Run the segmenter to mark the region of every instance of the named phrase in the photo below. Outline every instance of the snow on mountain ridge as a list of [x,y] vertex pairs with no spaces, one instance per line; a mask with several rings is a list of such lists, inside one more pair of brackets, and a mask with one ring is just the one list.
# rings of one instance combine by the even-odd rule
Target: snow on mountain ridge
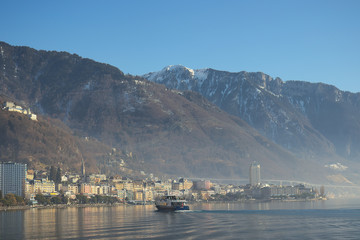
[[[319,90],[314,87],[310,87],[306,84],[299,82],[304,88],[299,87],[305,92],[299,94],[296,81],[288,84],[277,77],[273,78],[265,73],[259,72],[232,72],[220,71],[212,69],[194,70],[189,69],[183,66],[169,66],[159,72],[148,74],[145,78],[165,85],[170,88],[174,88],[180,90],[189,90],[198,92],[210,101],[229,113],[240,117],[245,120],[265,136],[293,151],[300,152],[304,149],[313,149],[315,145],[310,143],[307,139],[313,136],[326,152],[331,147],[317,131],[312,129],[311,125],[307,119],[307,109],[309,105],[307,101],[302,96],[310,96],[313,92],[326,91],[328,86],[320,86]],[[295,95],[291,94],[295,91]],[[301,148],[299,144],[303,144]]]

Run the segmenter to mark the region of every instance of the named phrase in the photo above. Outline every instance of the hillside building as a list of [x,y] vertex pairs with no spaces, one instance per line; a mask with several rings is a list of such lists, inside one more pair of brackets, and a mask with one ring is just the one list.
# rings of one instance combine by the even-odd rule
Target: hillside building
[[37,115],[32,113],[30,109],[25,109],[22,107],[17,105],[13,102],[4,102],[3,104],[3,108],[1,109],[13,112],[18,112],[28,116],[31,120],[36,121],[37,121]]

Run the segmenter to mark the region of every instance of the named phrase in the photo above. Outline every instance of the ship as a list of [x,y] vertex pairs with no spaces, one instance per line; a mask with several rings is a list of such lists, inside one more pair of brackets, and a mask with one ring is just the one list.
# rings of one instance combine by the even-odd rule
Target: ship
[[186,200],[178,198],[177,196],[171,195],[165,195],[167,196],[163,196],[159,201],[158,199],[155,203],[156,208],[160,211],[176,211],[187,210],[191,209],[186,204]]

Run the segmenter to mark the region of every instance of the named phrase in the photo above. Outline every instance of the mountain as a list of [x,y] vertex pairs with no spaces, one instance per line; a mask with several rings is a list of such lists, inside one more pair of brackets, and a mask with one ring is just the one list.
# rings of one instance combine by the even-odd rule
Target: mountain
[[314,161],[327,166],[337,162],[342,162],[358,168],[360,153],[360,93],[352,93],[342,91],[333,86],[321,83],[311,83],[300,81],[283,81],[279,78],[274,78],[260,72],[253,73],[244,71],[235,73],[210,69],[193,70],[180,65],[166,67],[160,71],[146,74],[143,77],[151,81],[162,84],[171,89],[197,92],[225,111],[244,120],[250,125],[256,129],[264,136],[287,149],[301,159],[310,163]]
[[355,160],[360,157],[360,134],[360,94],[341,91],[333,86],[320,83],[311,83],[299,81],[283,81],[279,78],[273,78],[261,72],[254,73],[244,72],[233,73],[211,69],[193,70],[179,65],[177,66],[169,66],[160,71],[144,75],[148,80],[166,85],[169,88],[181,90],[189,90],[197,92],[219,107],[232,115],[239,116],[265,136],[301,157],[306,158],[314,156],[324,159],[335,154],[348,159]]
[[[115,159],[108,159],[100,152],[98,157],[95,149],[78,149],[86,163],[94,158],[99,172],[121,172],[124,167],[120,160],[124,160],[127,169],[136,169],[149,173],[194,177],[235,178],[248,178],[248,169],[251,161],[258,161],[264,170],[262,174],[264,178],[306,179],[322,182],[333,172],[321,162],[311,159],[307,161],[294,155],[291,151],[276,144],[260,134],[243,120],[220,109],[199,94],[191,91],[172,90],[162,85],[148,81],[141,77],[126,75],[118,69],[112,66],[64,52],[40,51],[26,47],[16,47],[0,42],[0,93],[25,104],[41,117],[55,119],[68,128],[73,136],[83,139],[94,139],[110,149],[115,148],[119,156]],[[327,155],[334,157],[334,146],[322,134],[310,127],[311,123],[306,122],[306,118],[297,111],[289,116],[299,117],[298,123],[307,125],[314,137],[313,141],[322,143]],[[264,113],[259,113],[258,118],[251,121],[261,124]],[[80,154],[66,161],[79,163]],[[264,96],[272,95],[269,90],[260,88],[259,92],[264,92]],[[254,99],[253,103],[244,107],[250,109],[253,104],[259,104]],[[209,93],[214,90],[209,82],[208,85]],[[287,126],[287,119],[279,119]],[[285,106],[292,109],[291,103]],[[272,100],[277,104],[275,95]],[[220,95],[219,91],[211,95]],[[29,155],[23,154],[24,158]],[[113,156],[107,151],[109,156]]]
[[[87,159],[86,164],[86,168],[90,172],[97,172],[101,167],[101,163],[103,159],[108,157],[108,153],[111,153],[111,148],[100,143],[94,139],[87,139],[74,136],[72,131],[60,121],[55,119],[40,117],[36,120],[32,120],[25,114],[11,111],[1,108],[0,111],[0,157],[1,161],[10,161],[26,163],[30,169],[34,168],[38,170],[45,170],[50,166],[59,166],[65,171],[72,171],[80,172],[83,157]],[[0,95],[0,103],[12,101]]]

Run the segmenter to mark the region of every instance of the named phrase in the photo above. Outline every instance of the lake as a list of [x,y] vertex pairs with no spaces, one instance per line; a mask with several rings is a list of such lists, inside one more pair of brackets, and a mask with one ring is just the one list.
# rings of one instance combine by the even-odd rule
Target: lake
[[292,202],[240,203],[199,203],[190,205],[191,211],[186,212],[166,213],[155,211],[155,207],[151,205],[143,206],[130,206],[124,205],[104,207],[93,207],[54,209],[37,209],[10,211],[0,211],[0,239],[148,239],[360,239],[360,200],[329,200],[327,201]]

